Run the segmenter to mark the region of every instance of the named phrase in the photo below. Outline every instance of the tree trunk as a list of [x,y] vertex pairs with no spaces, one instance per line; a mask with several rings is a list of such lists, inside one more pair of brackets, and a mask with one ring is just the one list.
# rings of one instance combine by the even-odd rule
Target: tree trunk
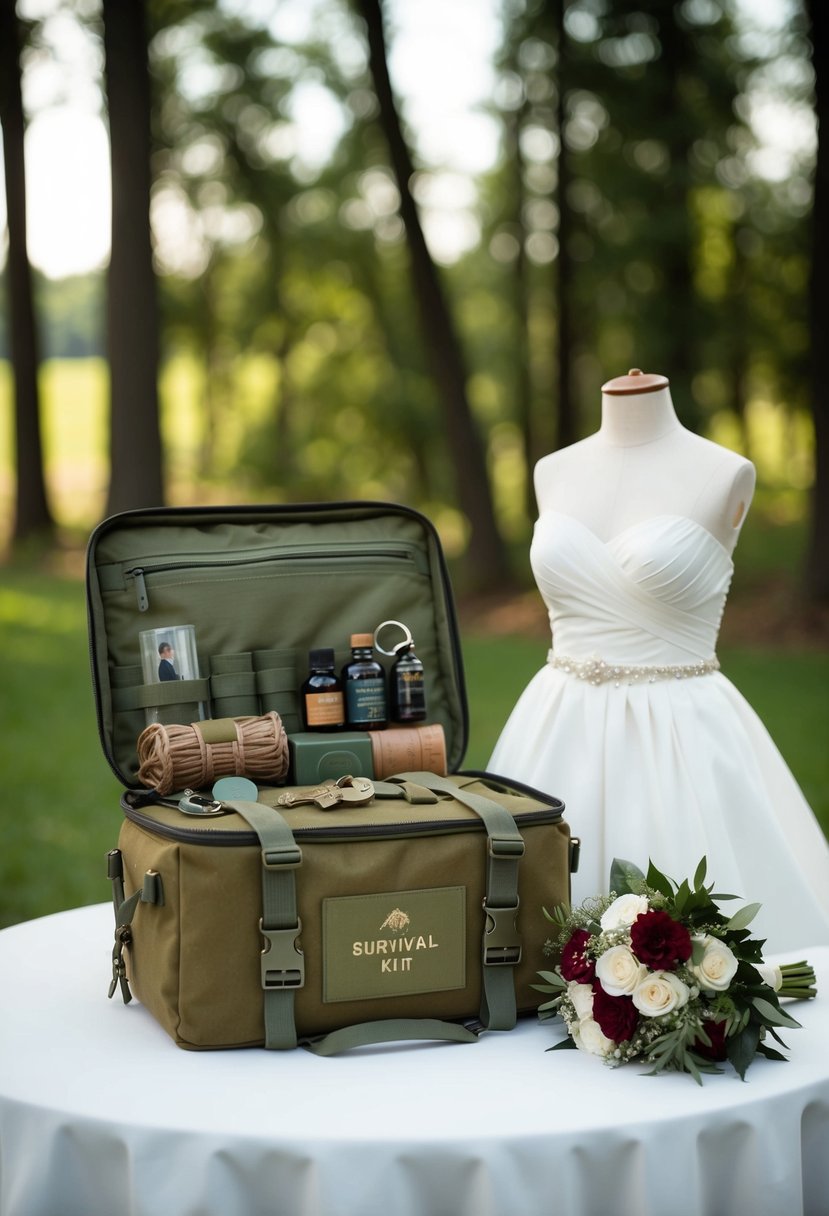
[[[696,318],[697,298],[693,280],[692,257],[694,238],[691,210],[690,162],[693,137],[689,123],[674,119],[664,126],[664,137],[668,148],[671,166],[665,182],[663,194],[665,214],[664,233],[657,256],[664,278],[664,299],[670,302],[670,316],[662,316],[662,345],[666,366],[642,369],[665,373],[670,379],[674,401],[682,421],[690,430],[699,431],[702,417],[692,394],[693,364],[694,355],[690,338],[700,330]],[[677,8],[668,6],[660,20],[658,36],[662,47],[663,70],[659,78],[665,91],[656,101],[663,115],[681,115],[683,111],[683,80],[688,71],[694,48],[686,31],[679,27]],[[659,324],[659,316],[653,316],[653,324]]]
[[39,357],[31,272],[27,249],[27,225],[25,195],[24,139],[25,125],[21,94],[20,29],[15,14],[14,0],[0,0],[0,121],[2,125],[8,234],[8,258],[6,274],[10,323],[10,354],[14,374],[16,483],[15,514],[11,540],[13,544],[38,535],[48,540],[54,535],[54,523],[46,497],[39,413],[38,371]]
[[540,456],[536,422],[530,334],[530,289],[526,250],[526,226],[524,218],[526,195],[524,184],[524,163],[521,148],[521,136],[527,107],[525,102],[519,109],[505,117],[506,159],[512,170],[512,222],[518,245],[514,267],[510,274],[513,292],[514,332],[514,386],[516,419],[520,428],[526,475],[524,503],[528,520],[534,519],[536,512],[533,478],[534,465]]
[[753,457],[751,436],[747,413],[749,394],[750,345],[748,337],[749,317],[749,292],[746,259],[735,231],[732,238],[734,265],[728,303],[733,315],[732,337],[727,347],[732,378],[733,409],[738,421],[742,454],[750,461]]
[[826,336],[829,331],[829,286],[826,279],[826,268],[829,263],[829,83],[826,72],[829,49],[829,15],[822,0],[808,0],[807,7],[811,22],[812,61],[815,77],[815,101],[818,137],[812,215],[812,246],[810,291],[811,389],[815,436],[815,478],[811,507],[811,528],[805,575],[806,590],[810,598],[821,603],[829,602],[829,429],[829,346]]
[[565,78],[567,58],[564,19],[567,0],[555,0],[552,6],[555,23],[555,41],[557,56],[557,132],[559,140],[557,175],[558,238],[559,246],[556,264],[556,285],[558,330],[558,406],[556,418],[555,449],[559,449],[575,442],[578,437],[578,421],[575,400],[572,389],[572,340],[571,307],[573,268],[569,251],[570,233],[570,215],[568,197],[570,174],[569,156],[565,139],[567,82]]
[[443,403],[449,447],[456,466],[459,504],[469,520],[471,532],[467,557],[469,579],[479,587],[501,586],[509,579],[506,550],[496,525],[484,447],[468,402],[464,359],[436,268],[427,247],[410,184],[415,169],[401,128],[389,77],[380,0],[355,0],[367,29],[370,68],[379,105],[380,121],[388,146],[401,201],[400,209],[408,240],[414,293],[431,369]]
[[109,116],[112,174],[112,247],[109,270],[107,312],[111,394],[110,479],[107,513],[164,503],[158,395],[158,321],[149,214],[150,188],[150,94],[144,0],[103,0],[106,87]]

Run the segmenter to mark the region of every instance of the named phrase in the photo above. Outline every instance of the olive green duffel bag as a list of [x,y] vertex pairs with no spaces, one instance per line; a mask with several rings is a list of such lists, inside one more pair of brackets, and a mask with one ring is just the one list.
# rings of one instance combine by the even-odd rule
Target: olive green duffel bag
[[178,809],[129,796],[118,849],[110,856],[118,921],[115,976],[122,976],[121,961],[139,998],[182,1047],[197,1048],[244,1046],[293,1047],[300,1041],[324,1054],[366,1042],[422,1038],[474,1039],[480,1028],[508,1030],[541,999],[532,988],[549,928],[541,911],[568,897],[571,843],[560,805],[470,775],[445,778],[419,772],[381,783],[371,804],[326,811],[303,805],[283,814],[262,803],[230,803],[206,825],[193,826]]
[[[543,998],[532,989],[549,929],[542,910],[567,900],[577,852],[559,800],[489,774],[458,773],[466,745],[468,717],[459,638],[447,571],[434,527],[419,513],[388,503],[343,503],[292,507],[178,509],[131,512],[103,522],[89,542],[87,581],[93,682],[104,754],[125,787],[119,846],[108,855],[116,917],[111,994],[135,995],[181,1047],[201,1049],[255,1046],[283,1049],[301,1044],[324,1055],[369,1042],[424,1038],[474,1041],[481,1029],[506,1030]],[[141,786],[136,740],[159,705],[170,722],[233,715],[276,713],[290,736],[303,732],[298,700],[310,648],[332,646],[340,663],[347,661],[349,637],[387,620],[402,621],[415,637],[425,675],[429,722],[445,736],[448,775],[420,772],[358,777],[368,794],[324,808],[294,795],[290,780],[254,785],[247,801],[209,787],[161,792]],[[186,677],[149,673],[141,637],[164,638],[172,625],[194,632],[195,648]]]

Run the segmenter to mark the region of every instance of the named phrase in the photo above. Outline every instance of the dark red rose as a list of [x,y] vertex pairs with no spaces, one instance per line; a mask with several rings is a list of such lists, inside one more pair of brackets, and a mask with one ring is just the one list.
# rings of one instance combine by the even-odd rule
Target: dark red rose
[[585,983],[592,982],[595,972],[595,964],[593,958],[587,954],[586,948],[590,935],[586,930],[576,929],[563,949],[560,967],[563,978],[568,982],[573,981]]
[[610,996],[602,987],[598,981],[593,984],[593,1018],[605,1036],[617,1043],[630,1039],[636,1030],[639,1015],[630,996]]
[[654,970],[674,970],[680,962],[687,961],[691,955],[692,947],[690,935],[686,927],[676,921],[663,910],[651,910],[638,916],[631,926],[631,949],[639,961]]
[[692,1045],[692,1050],[698,1055],[708,1060],[715,1061],[721,1061],[726,1059],[726,1024],[725,1020],[718,1022],[706,1018],[705,1023],[705,1031],[711,1042],[709,1047],[697,1039]]

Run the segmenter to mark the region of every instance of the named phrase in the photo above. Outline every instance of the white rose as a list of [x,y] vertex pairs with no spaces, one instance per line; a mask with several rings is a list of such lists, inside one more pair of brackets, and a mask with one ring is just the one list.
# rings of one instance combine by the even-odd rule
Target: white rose
[[738,967],[738,961],[728,946],[716,937],[706,936],[703,940],[705,952],[700,962],[691,964],[691,969],[699,981],[701,988],[711,991],[724,991],[728,989]]
[[648,973],[646,967],[638,961],[627,946],[620,945],[610,948],[597,960],[595,970],[605,992],[612,996],[630,995]]
[[781,989],[783,981],[782,972],[779,966],[771,964],[761,963],[754,965],[764,982],[776,992]]
[[601,928],[606,931],[631,926],[638,916],[648,911],[649,905],[646,896],[629,893],[617,898],[606,910],[600,920]]
[[632,995],[633,1004],[644,1016],[651,1017],[661,1016],[685,1005],[689,998],[689,989],[674,973],[665,971],[656,971],[651,973],[637,986]]
[[578,1037],[574,1034],[574,1040],[580,1049],[597,1056],[606,1057],[615,1050],[616,1044],[604,1035],[599,1026],[590,1016],[581,1020],[578,1027]]
[[593,1000],[593,991],[590,985],[579,983],[575,981],[570,981],[567,988],[567,995],[572,1004],[579,1019],[592,1016]]
[[690,1000],[690,988],[673,972],[666,972],[665,977],[674,990],[677,996],[677,1008],[682,1008]]

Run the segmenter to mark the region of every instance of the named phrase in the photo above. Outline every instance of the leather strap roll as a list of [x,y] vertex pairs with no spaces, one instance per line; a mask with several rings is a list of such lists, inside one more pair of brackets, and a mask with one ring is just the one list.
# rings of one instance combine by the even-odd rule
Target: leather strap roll
[[381,731],[368,731],[372,748],[372,761],[374,776],[379,780],[403,771],[428,771],[440,775],[447,775],[447,760],[444,730],[440,724],[428,724],[422,726],[391,728]]

